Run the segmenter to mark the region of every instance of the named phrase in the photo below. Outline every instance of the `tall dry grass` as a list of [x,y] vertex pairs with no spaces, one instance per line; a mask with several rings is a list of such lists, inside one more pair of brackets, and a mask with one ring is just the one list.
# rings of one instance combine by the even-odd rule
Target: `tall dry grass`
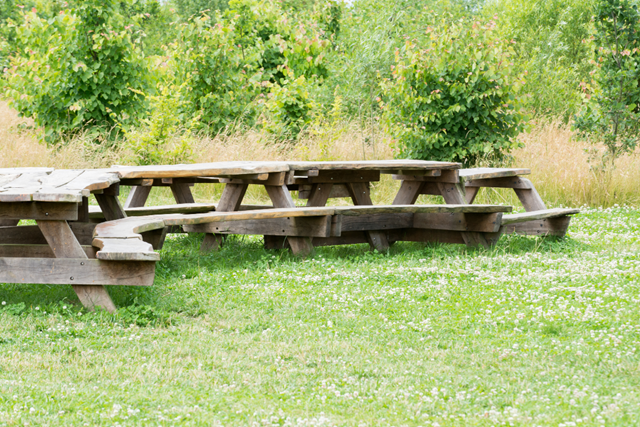
[[520,135],[525,147],[515,152],[515,166],[531,168],[532,172],[531,179],[545,201],[551,205],[580,206],[584,205],[599,206],[610,206],[616,204],[640,205],[640,151],[617,160],[614,168],[603,174],[598,171],[598,161],[589,162],[589,155],[584,151],[592,147],[588,143],[577,141],[569,127],[557,122],[533,125],[531,131]]
[[[519,136],[525,144],[524,148],[516,151],[514,166],[532,168],[531,178],[543,198],[549,206],[563,205],[568,206],[609,206],[615,204],[640,205],[640,153],[619,159],[614,170],[608,175],[599,174],[592,169],[584,150],[588,146],[574,140],[572,130],[558,122],[532,125],[531,130]],[[264,133],[253,130],[196,138],[193,144],[193,162],[211,162],[241,160],[336,160],[389,159],[393,158],[389,137],[378,129],[363,129],[354,123],[334,124],[326,129],[313,129],[296,144],[277,143]],[[32,132],[20,131],[21,125],[31,123],[18,117],[16,112],[0,101],[0,168],[43,166],[62,168],[94,168],[131,163],[131,153],[124,148],[118,147],[101,151],[83,135],[56,148],[48,147],[37,139]],[[373,195],[375,202],[391,202],[398,183],[384,176],[382,181],[375,185]],[[508,192],[494,191],[480,196],[481,201],[514,202],[514,196]],[[214,199],[219,196],[219,190],[209,187],[196,188],[196,195],[205,199]],[[258,188],[247,194],[250,200],[260,201],[266,197]]]

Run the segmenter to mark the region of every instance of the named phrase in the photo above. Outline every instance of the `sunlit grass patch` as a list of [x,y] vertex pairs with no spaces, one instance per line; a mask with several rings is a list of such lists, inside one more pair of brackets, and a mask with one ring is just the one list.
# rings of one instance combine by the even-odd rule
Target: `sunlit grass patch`
[[286,251],[264,251],[258,237],[231,236],[219,253],[199,254],[200,235],[175,235],[165,243],[153,288],[110,288],[119,313],[87,313],[72,302],[76,299],[68,287],[13,285],[0,285],[0,364],[0,418],[9,424],[90,425],[98,424],[223,425],[533,425],[633,425],[640,415],[638,374],[640,258],[639,254],[640,214],[631,208],[588,209],[573,219],[567,239],[505,236],[493,250],[471,250],[459,245],[396,243],[387,254],[369,252],[365,245],[318,249],[313,257],[299,260]]

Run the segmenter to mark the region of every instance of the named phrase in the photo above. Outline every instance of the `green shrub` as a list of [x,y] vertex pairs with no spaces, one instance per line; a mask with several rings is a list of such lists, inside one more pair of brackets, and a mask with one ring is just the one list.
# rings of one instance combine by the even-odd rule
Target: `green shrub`
[[522,76],[516,75],[510,62],[513,51],[509,42],[495,38],[494,34],[495,22],[484,24],[462,20],[449,23],[443,20],[440,26],[427,28],[428,38],[421,45],[407,39],[404,49],[396,51],[396,60],[392,78],[383,82],[385,100],[383,104],[385,121],[395,141],[399,156],[420,159],[461,161],[467,164],[472,164],[482,158],[498,160],[518,145],[516,137],[523,127],[523,117],[518,110],[516,95],[523,82]]
[[178,43],[174,45],[175,50],[172,54],[174,58],[178,82],[185,82],[186,86],[181,92],[182,111],[185,117],[200,116],[201,127],[211,133],[216,133],[235,122],[252,118],[254,114],[250,104],[260,91],[261,74],[258,69],[260,51],[250,45],[240,50],[236,44],[237,36],[233,22],[223,21],[218,15],[218,22],[214,25],[209,25],[210,18],[206,15],[196,18],[181,26]]
[[295,79],[291,74],[291,80],[285,79],[282,84],[273,84],[265,104],[266,109],[263,127],[268,131],[278,136],[279,139],[291,140],[296,138],[301,131],[310,121],[313,104],[309,95],[308,82],[303,75]]
[[72,7],[47,20],[40,18],[33,10],[24,14],[24,22],[16,31],[19,43],[25,47],[13,59],[6,73],[8,87],[7,96],[11,101],[11,105],[23,115],[34,119],[36,124],[45,128],[47,141],[56,141],[63,134],[71,133],[88,126],[112,127],[117,121],[128,123],[135,121],[136,116],[144,111],[144,99],[140,94],[146,91],[149,85],[149,78],[144,58],[136,38],[124,17],[119,12],[119,0],[78,0],[72,3]]
[[606,150],[602,159],[602,166],[612,165],[619,156],[633,152],[638,144],[640,125],[640,14],[635,3],[628,0],[600,0],[596,8],[594,44],[597,58],[595,62],[596,68],[593,81],[589,84],[583,84],[586,102],[583,109],[575,119],[575,128],[579,131],[579,136],[594,143],[604,143]]

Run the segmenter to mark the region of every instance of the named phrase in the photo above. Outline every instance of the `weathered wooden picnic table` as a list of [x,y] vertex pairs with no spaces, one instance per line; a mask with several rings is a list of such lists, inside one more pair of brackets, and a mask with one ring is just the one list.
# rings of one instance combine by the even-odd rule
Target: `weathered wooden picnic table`
[[[152,285],[159,254],[153,250],[160,246],[168,230],[181,227],[188,232],[204,232],[203,249],[210,249],[219,245],[226,234],[264,234],[266,246],[272,248],[289,246],[295,254],[307,254],[316,246],[367,242],[376,249],[385,250],[395,241],[446,242],[488,246],[494,243],[504,229],[503,214],[512,210],[507,206],[468,205],[464,190],[478,185],[478,180],[462,179],[458,163],[405,160],[351,162],[230,162],[188,165],[130,167],[121,166],[98,170],[55,170],[47,168],[0,169],[0,283],[19,283],[71,284],[83,305],[90,309],[98,305],[112,312],[115,307],[103,285]],[[392,205],[374,206],[371,197],[371,184],[379,180],[382,173],[403,181]],[[216,205],[195,202],[190,186],[198,183],[225,184],[220,201]],[[177,204],[158,207],[143,207],[154,186],[170,186]],[[242,200],[250,184],[264,187],[272,202],[271,206],[242,206]],[[420,194],[436,194],[444,197],[446,205],[414,205]],[[331,197],[349,197],[355,206],[325,206]],[[133,187],[123,207],[118,198],[121,184]],[[89,196],[97,200],[101,212],[90,213]],[[291,194],[293,190],[307,205],[297,208]],[[96,225],[89,217],[97,213],[106,221]],[[19,220],[33,220],[37,224],[17,226]],[[521,222],[523,218],[512,218],[510,224]]]
[[[183,181],[202,176],[230,176],[253,177],[259,180],[289,171],[286,165],[271,163],[228,162],[211,164],[185,165],[174,167],[125,168],[94,170],[56,170],[46,168],[0,169],[0,265],[0,283],[15,283],[71,284],[85,307],[100,306],[111,311],[116,309],[103,285],[152,285],[156,263],[105,261],[96,256],[100,246],[92,246],[95,224],[89,222],[89,195],[95,196],[105,220],[116,220],[128,217],[118,199],[120,183],[139,183],[135,180],[157,179],[171,185],[177,198],[190,196]],[[18,226],[19,220],[34,220],[37,225]],[[154,229],[148,237],[151,241],[163,232]],[[177,179],[175,185],[168,176]]]
[[[188,187],[196,183],[224,183],[225,187],[219,203],[215,207],[218,212],[240,211],[242,201],[249,185],[263,185],[273,204],[272,208],[292,208],[296,206],[290,193],[297,190],[299,199],[307,199],[306,207],[322,207],[331,198],[348,197],[357,206],[373,206],[371,198],[371,183],[379,181],[383,173],[428,183],[438,190],[448,204],[466,204],[463,197],[459,196],[459,163],[413,160],[380,160],[375,161],[287,162],[273,162],[272,166],[278,165],[282,169],[247,175],[186,175],[181,165],[156,167],[115,167],[122,177],[121,185],[135,185],[129,196],[124,208],[135,209],[144,206],[152,187],[166,185],[171,186],[176,202],[194,204],[194,199]],[[323,228],[318,232],[305,221],[294,227],[292,222],[284,218],[275,219],[262,218],[240,222],[233,221],[183,226],[186,231],[207,233],[201,247],[203,251],[216,248],[227,234],[264,234],[266,248],[280,248],[288,245],[297,254],[308,254],[314,246],[368,242],[375,250],[386,251],[389,246],[387,234],[392,230],[406,230],[413,217],[413,212],[399,212],[397,208],[394,212],[370,214],[364,213],[357,218],[344,218],[341,236],[328,236]],[[440,221],[431,221],[435,228],[431,231],[423,227],[419,232],[393,231],[393,240],[442,241],[487,246],[491,245],[480,232],[461,228],[463,212],[454,220],[452,215],[441,215]],[[407,184],[403,182],[395,201],[395,205],[414,204],[418,195],[414,190],[413,180]],[[455,220],[459,226],[452,228]]]

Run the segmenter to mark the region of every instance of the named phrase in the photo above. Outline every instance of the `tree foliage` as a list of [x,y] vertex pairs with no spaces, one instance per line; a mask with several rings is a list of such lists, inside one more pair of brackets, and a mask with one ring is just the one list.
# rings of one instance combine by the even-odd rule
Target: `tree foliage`
[[126,18],[120,12],[120,2],[113,0],[78,0],[71,3],[71,7],[48,19],[38,17],[36,9],[23,14],[24,23],[18,28],[16,33],[20,46],[25,46],[12,58],[11,65],[5,72],[8,86],[7,96],[11,101],[11,105],[23,115],[34,118],[37,124],[45,127],[47,140],[53,141],[63,134],[76,131],[88,125],[104,127],[112,127],[117,121],[124,122],[133,121],[144,109],[144,99],[142,95],[149,85],[148,73],[138,40]]
[[450,22],[445,18],[439,26],[427,28],[428,39],[421,43],[408,40],[403,48],[396,51],[396,58],[392,78],[384,82],[384,117],[391,133],[395,137],[400,156],[421,159],[461,161],[468,164],[472,164],[482,158],[500,159],[518,144],[515,138],[522,129],[523,119],[517,107],[517,92],[524,82],[522,76],[515,73],[511,59],[513,52],[510,42],[494,37],[495,22],[472,22],[465,19]]
[[595,21],[595,32],[593,40],[596,57],[596,68],[592,84],[583,84],[587,101],[583,110],[576,118],[575,126],[580,136],[595,143],[603,142],[606,148],[605,163],[612,163],[621,155],[632,152],[638,144],[640,125],[640,88],[638,84],[640,79],[640,16],[636,4],[628,0],[600,0],[596,10]]

